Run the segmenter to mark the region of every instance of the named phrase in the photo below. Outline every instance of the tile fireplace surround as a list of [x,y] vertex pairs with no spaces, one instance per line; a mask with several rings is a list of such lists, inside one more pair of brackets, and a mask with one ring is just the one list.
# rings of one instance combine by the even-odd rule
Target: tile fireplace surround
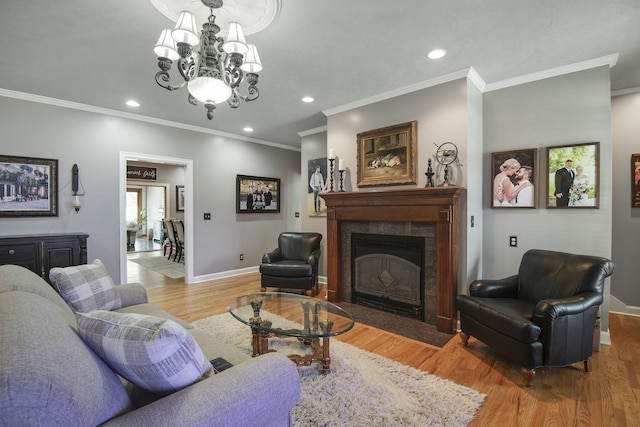
[[349,230],[348,222],[380,223],[384,222],[417,223],[435,223],[436,259],[436,296],[435,325],[438,331],[448,333],[455,333],[456,323],[455,297],[458,287],[458,263],[460,248],[460,221],[466,201],[466,189],[459,187],[450,186],[393,190],[346,192],[332,192],[322,194],[327,206],[327,282],[328,298],[330,302],[350,301],[346,300],[340,273],[345,268],[350,268],[350,260],[344,252],[342,241],[349,236],[341,236]]

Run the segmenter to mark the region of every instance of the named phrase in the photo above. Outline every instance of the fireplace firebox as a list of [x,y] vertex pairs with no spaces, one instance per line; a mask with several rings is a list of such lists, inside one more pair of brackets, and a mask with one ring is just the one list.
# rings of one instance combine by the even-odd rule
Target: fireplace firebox
[[355,233],[351,234],[351,245],[352,303],[385,311],[422,321],[424,316],[424,264],[424,238],[413,236]]

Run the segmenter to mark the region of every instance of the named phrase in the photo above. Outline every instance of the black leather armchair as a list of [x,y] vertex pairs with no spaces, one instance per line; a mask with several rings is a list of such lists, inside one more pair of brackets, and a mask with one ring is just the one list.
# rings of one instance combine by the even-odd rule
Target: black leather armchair
[[467,347],[470,335],[485,343],[504,356],[519,363],[526,385],[530,386],[535,375],[535,368],[543,366],[558,367],[583,361],[585,372],[590,371],[588,362],[592,356],[593,340],[598,309],[603,300],[604,280],[613,273],[614,265],[610,260],[598,257],[543,250],[529,250],[523,256],[517,275],[498,280],[476,280],[469,285],[469,295],[458,295],[456,301],[460,316],[461,339]]
[[261,278],[261,291],[264,292],[269,287],[304,290],[309,297],[318,293],[318,264],[321,252],[320,244],[322,237],[321,233],[299,232],[282,232],[278,238],[278,247],[272,251],[263,255],[262,262],[260,266]]

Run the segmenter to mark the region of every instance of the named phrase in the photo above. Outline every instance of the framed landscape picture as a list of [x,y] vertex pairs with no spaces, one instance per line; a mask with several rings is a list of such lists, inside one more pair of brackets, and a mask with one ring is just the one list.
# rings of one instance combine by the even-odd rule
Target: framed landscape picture
[[547,208],[599,208],[599,142],[591,142],[571,145],[547,147],[547,169],[546,173],[547,187],[546,195],[547,203]]
[[531,149],[515,150],[492,153],[492,195],[491,208],[537,208],[537,186],[536,182],[537,172],[537,149]]
[[255,176],[241,175],[237,175],[236,182],[236,213],[276,213],[280,212],[280,179]]
[[378,129],[357,133],[357,187],[410,184],[416,183],[417,127],[417,121],[409,122]]
[[632,154],[631,161],[631,174],[632,178],[631,185],[632,194],[631,197],[632,203],[632,207],[636,208],[640,208],[640,153]]
[[0,155],[0,217],[25,217],[48,216],[58,216],[58,160],[26,157]]

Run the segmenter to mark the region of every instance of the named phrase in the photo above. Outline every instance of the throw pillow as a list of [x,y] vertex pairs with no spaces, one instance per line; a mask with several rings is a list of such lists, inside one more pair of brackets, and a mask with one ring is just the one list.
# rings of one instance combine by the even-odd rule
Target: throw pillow
[[76,313],[80,335],[91,348],[97,354],[121,376],[137,386],[149,391],[162,394],[169,393],[190,385],[203,377],[212,367],[193,337],[181,326],[172,320],[132,313],[122,313],[98,310],[87,313]]
[[57,267],[51,269],[49,273],[50,281],[68,305],[76,312],[87,312],[98,309],[107,310],[113,310],[121,308],[122,304],[114,283],[100,260],[96,259],[90,264],[67,267],[63,268]]

